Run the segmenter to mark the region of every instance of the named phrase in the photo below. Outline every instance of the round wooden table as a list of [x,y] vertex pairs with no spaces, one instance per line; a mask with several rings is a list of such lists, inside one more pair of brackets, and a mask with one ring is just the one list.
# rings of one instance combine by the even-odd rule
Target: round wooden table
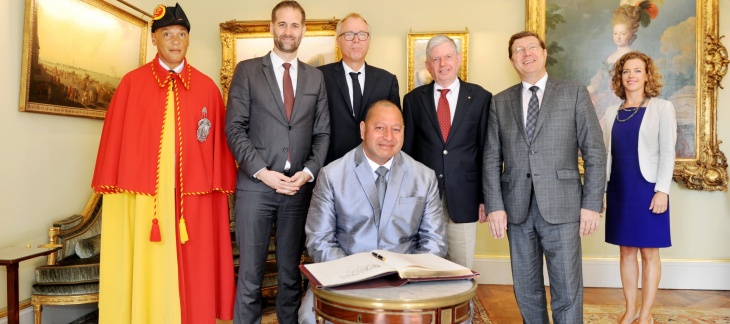
[[451,281],[441,281],[410,283],[400,287],[391,287],[345,290],[313,289],[314,297],[314,308],[318,323],[330,322],[335,323],[461,323],[470,320],[470,300],[475,296],[477,285],[474,280],[455,280]]

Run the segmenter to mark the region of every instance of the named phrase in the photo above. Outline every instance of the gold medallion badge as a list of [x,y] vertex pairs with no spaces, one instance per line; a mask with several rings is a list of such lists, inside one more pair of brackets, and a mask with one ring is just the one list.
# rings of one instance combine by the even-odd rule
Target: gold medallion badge
[[155,9],[153,13],[153,20],[158,20],[165,16],[166,10],[166,6],[162,4],[159,4]]

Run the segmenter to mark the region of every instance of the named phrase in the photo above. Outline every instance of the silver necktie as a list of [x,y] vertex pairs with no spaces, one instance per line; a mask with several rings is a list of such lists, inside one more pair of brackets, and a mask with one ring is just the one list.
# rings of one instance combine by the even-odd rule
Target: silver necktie
[[379,166],[375,172],[378,175],[376,181],[376,186],[378,193],[380,213],[375,217],[376,226],[377,224],[379,227],[380,215],[382,212],[385,194],[387,186],[386,176],[388,169],[383,166]]

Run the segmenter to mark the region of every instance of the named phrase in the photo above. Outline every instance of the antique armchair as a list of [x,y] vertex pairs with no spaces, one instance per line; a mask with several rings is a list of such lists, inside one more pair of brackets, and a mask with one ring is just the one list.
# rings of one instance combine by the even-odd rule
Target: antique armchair
[[77,214],[62,220],[55,222],[48,232],[49,240],[48,246],[63,246],[58,252],[49,255],[47,264],[36,269],[36,283],[32,288],[31,303],[34,309],[35,324],[41,324],[41,319],[43,305],[68,305],[92,303],[98,302],[99,290],[99,279],[101,216],[101,210],[102,196],[94,192],[81,214]]

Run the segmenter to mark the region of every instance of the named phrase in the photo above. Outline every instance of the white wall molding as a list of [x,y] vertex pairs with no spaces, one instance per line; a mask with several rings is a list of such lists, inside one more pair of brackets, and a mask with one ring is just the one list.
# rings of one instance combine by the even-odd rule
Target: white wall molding
[[[718,290],[730,290],[730,260],[678,259],[662,260],[662,277],[659,288],[666,289]],[[583,258],[584,287],[592,287],[621,288],[619,258]],[[476,255],[474,262],[474,270],[482,275],[476,280],[480,284],[500,284],[509,285],[513,284],[509,256],[482,256]],[[544,265],[545,278],[547,283],[547,270]]]

